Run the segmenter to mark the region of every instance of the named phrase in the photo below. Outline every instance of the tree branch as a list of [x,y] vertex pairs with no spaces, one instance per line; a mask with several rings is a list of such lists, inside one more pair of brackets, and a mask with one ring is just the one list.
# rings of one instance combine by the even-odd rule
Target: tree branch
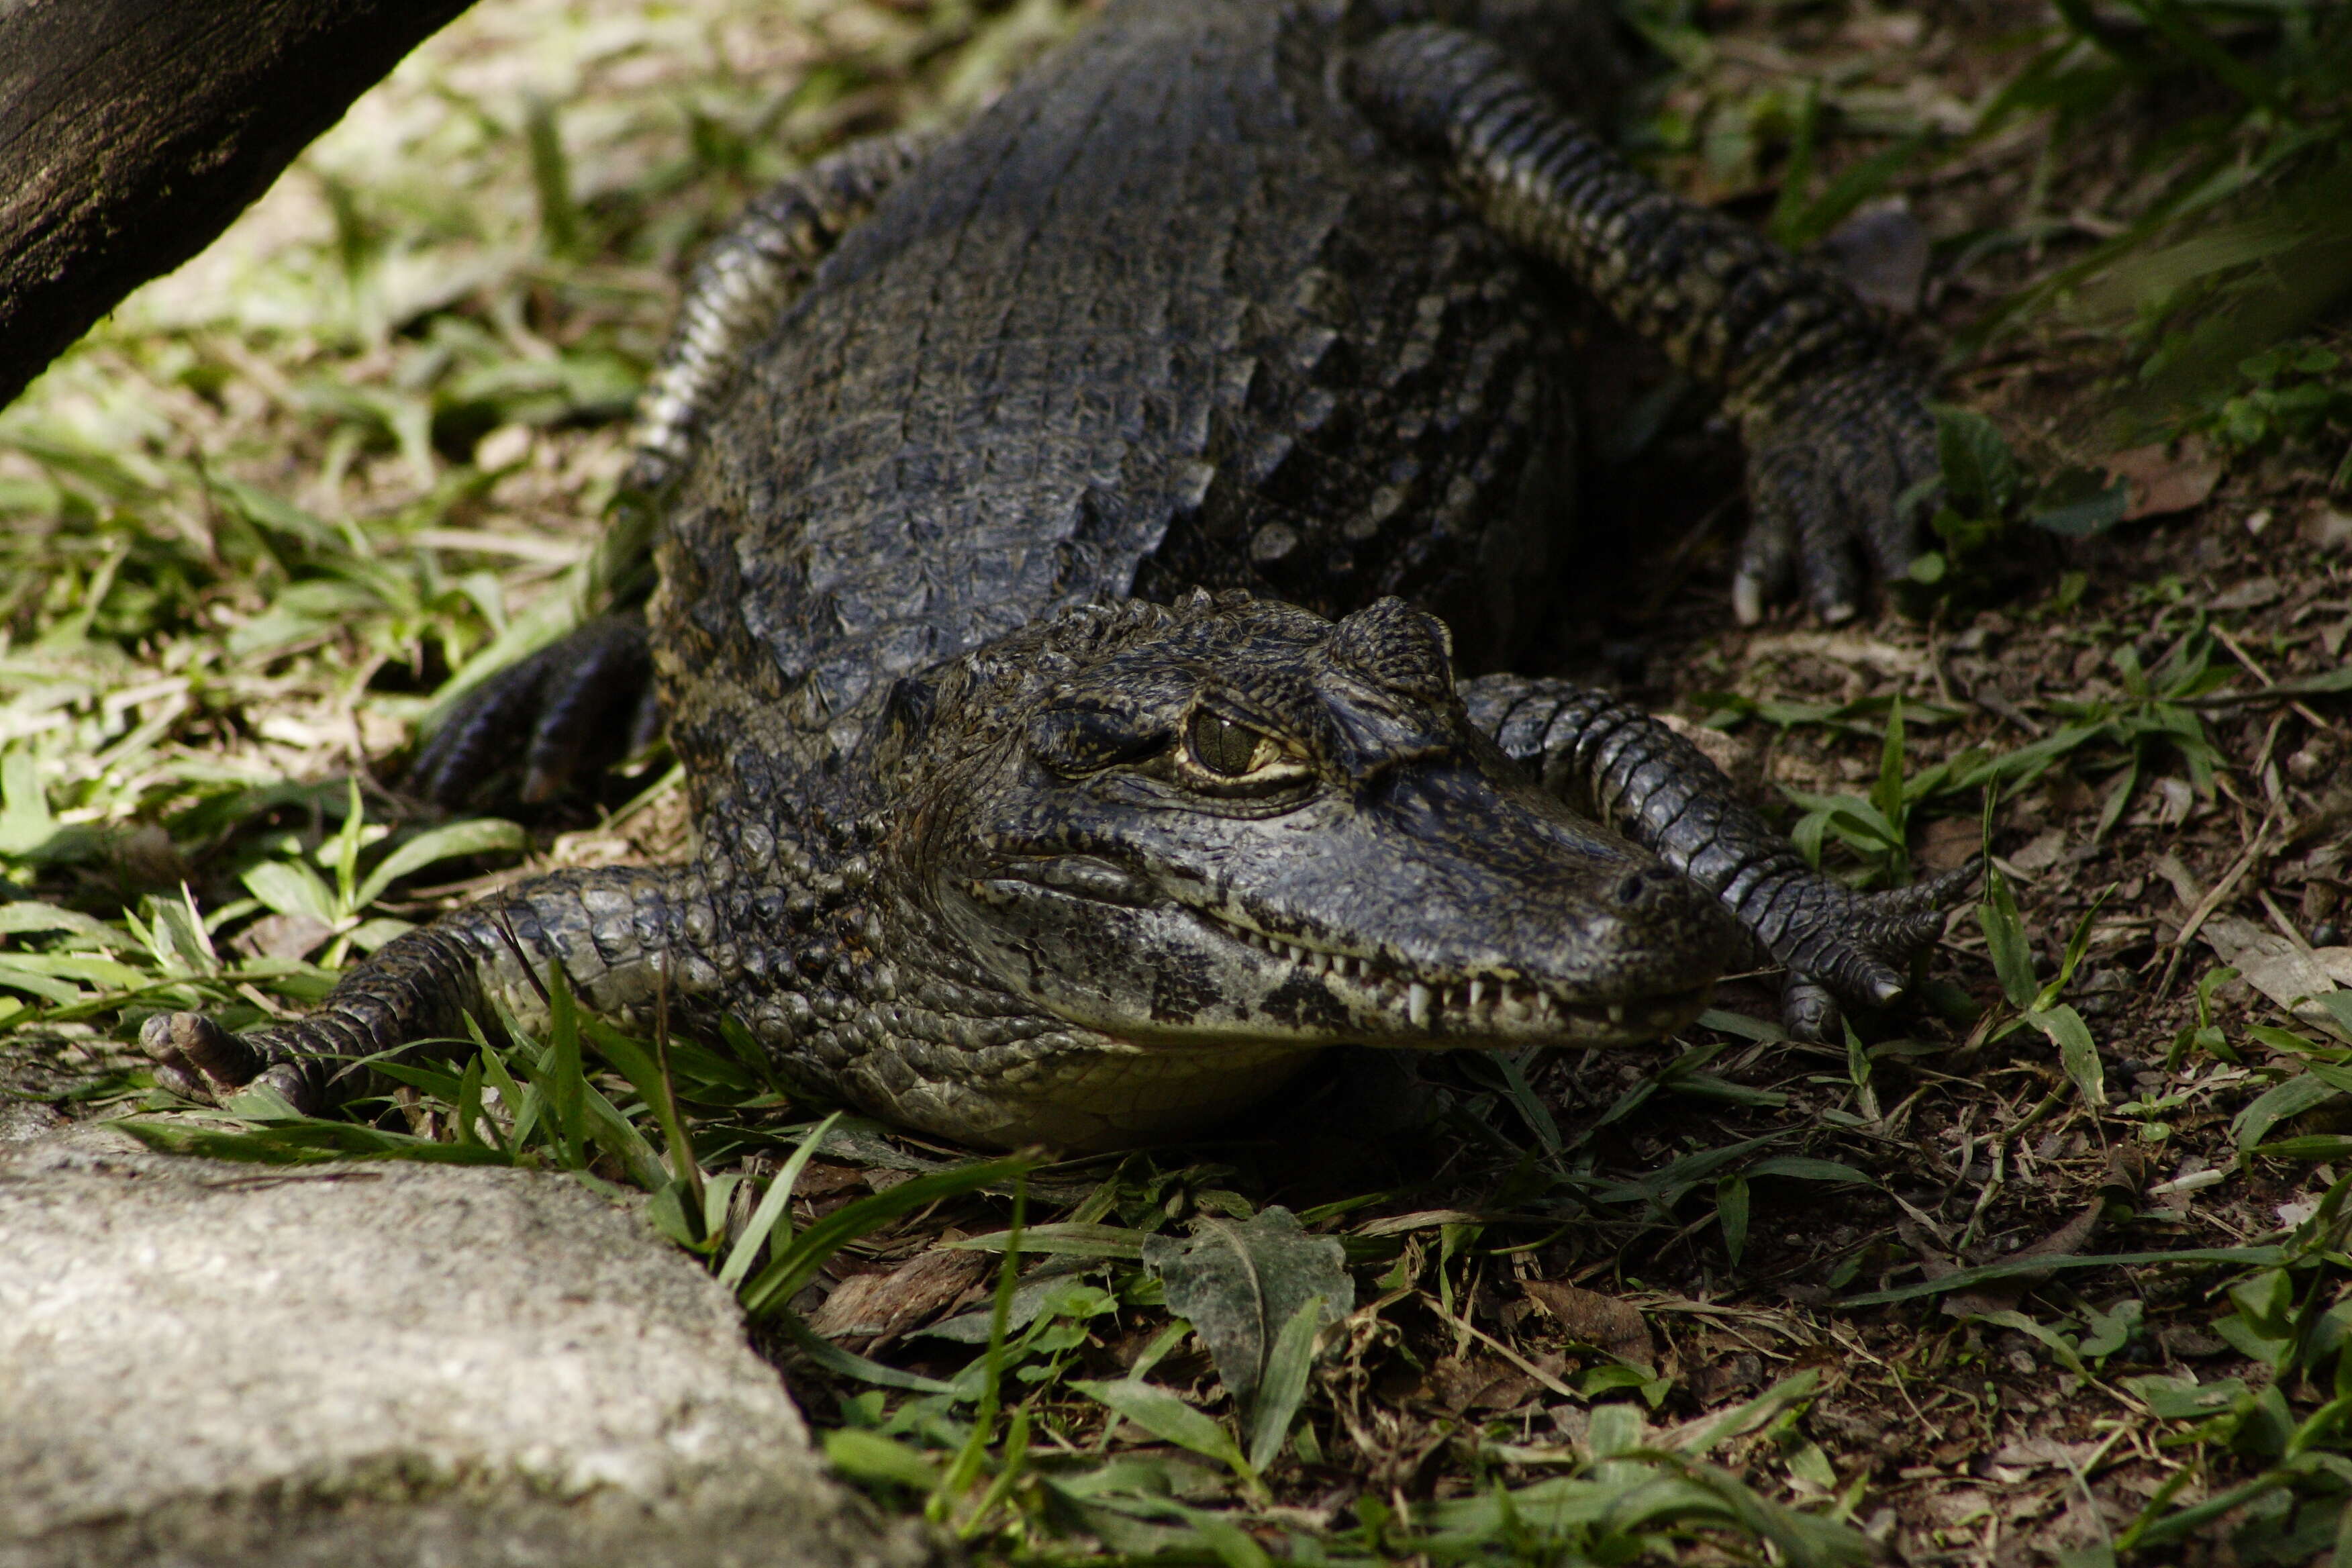
[[215,237],[296,155],[415,47],[466,8],[471,0],[0,0],[0,406],[142,282],[176,268]]

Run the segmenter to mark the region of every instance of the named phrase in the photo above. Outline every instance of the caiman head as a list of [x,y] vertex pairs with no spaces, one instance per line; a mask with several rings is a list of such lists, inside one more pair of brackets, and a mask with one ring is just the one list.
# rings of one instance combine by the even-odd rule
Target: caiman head
[[1712,898],[1642,850],[1543,793],[1469,721],[1454,688],[1447,633],[1437,620],[1389,599],[1335,623],[1286,604],[1205,594],[1173,610],[1141,605],[1076,610],[950,665],[932,685],[898,692],[878,757],[898,805],[883,859],[900,896],[923,909],[930,937],[1032,1008],[1120,1057],[1126,1123],[1099,1137],[1048,1114],[1039,1126],[1057,1142],[1116,1142],[1182,1125],[1265,1089],[1318,1048],[1341,1043],[1433,1048],[1612,1044],[1656,1038],[1695,1017],[1738,945],[1737,928]]

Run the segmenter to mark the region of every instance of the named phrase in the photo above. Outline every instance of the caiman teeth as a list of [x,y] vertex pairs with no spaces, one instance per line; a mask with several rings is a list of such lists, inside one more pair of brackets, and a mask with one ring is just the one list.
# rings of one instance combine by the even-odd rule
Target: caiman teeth
[[[1449,1023],[1456,1029],[1555,1027],[1573,1019],[1625,1027],[1636,1011],[1652,1012],[1650,1004],[1629,1005],[1623,1001],[1583,1003],[1563,999],[1537,984],[1492,973],[1454,981],[1419,978],[1374,958],[1318,949],[1213,916],[1213,923],[1245,944],[1315,974],[1325,974],[1378,991],[1386,1005],[1402,1011],[1414,1029],[1429,1030]],[[1656,997],[1655,1002],[1671,1005],[1675,999]]]

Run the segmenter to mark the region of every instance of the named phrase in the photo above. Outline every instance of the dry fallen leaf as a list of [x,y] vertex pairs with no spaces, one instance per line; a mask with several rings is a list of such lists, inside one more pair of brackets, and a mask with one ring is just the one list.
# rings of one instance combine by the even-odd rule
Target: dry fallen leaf
[[1524,1281],[1526,1294],[1557,1318],[1571,1338],[1597,1347],[1621,1361],[1646,1370],[1655,1367],[1656,1351],[1651,1331],[1639,1310],[1620,1300],[1569,1284],[1540,1280]]
[[2273,576],[2257,576],[2233,584],[2217,594],[2208,601],[2205,607],[2210,611],[2222,612],[2251,610],[2273,603],[2284,596],[2285,589],[2277,578]]
[[2244,980],[2298,1019],[2323,1027],[2333,1027],[2334,1017],[2324,1006],[2306,999],[2352,985],[2352,947],[2339,946],[2307,950],[2241,917],[2218,915],[2206,920],[2198,934],[2226,963],[2238,969]]
[[2123,520],[2130,521],[2187,510],[2202,503],[2210,495],[2224,471],[2224,465],[2193,439],[2181,442],[2177,457],[2163,445],[2147,446],[2117,453],[2107,459],[2105,466],[2129,484],[2129,500]]
[[1444,1357],[1432,1365],[1427,1384],[1437,1403],[1450,1412],[1513,1409],[1538,1387],[1534,1379],[1496,1356],[1475,1354],[1465,1358]]
[[2101,1445],[2095,1441],[2066,1443],[2045,1434],[2035,1434],[2011,1439],[1990,1457],[1995,1464],[2029,1468],[2062,1468],[2078,1471],[2087,1465]]
[[[2051,1235],[2003,1258],[2003,1262],[2068,1257],[2083,1252],[2095,1234],[2105,1205],[2112,1196],[2137,1200],[2145,1184],[2139,1155],[2128,1147],[2117,1146],[2111,1153],[2097,1193],[2084,1208]],[[1941,1303],[1941,1312],[1958,1319],[2013,1310],[2028,1291],[2047,1281],[2048,1274],[2021,1275],[1992,1281],[1947,1296]]]
[[892,1270],[853,1275],[843,1280],[808,1320],[811,1330],[825,1339],[867,1338],[886,1340],[922,1326],[961,1297],[991,1267],[992,1259],[978,1252],[934,1247]]
[[296,912],[268,914],[255,921],[230,940],[232,949],[252,956],[299,961],[333,936],[335,927],[310,915]]

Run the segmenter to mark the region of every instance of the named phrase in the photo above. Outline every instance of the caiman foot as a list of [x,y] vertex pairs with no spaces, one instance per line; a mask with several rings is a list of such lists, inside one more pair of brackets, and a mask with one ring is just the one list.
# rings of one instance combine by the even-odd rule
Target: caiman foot
[[158,1085],[196,1102],[219,1105],[236,1093],[256,1087],[271,1088],[304,1114],[320,1113],[319,1095],[310,1077],[291,1061],[273,1063],[256,1037],[233,1034],[205,1015],[186,1012],[151,1016],[141,1027],[141,1046],[153,1062]]
[[1780,925],[1781,935],[1767,943],[1789,966],[1781,999],[1784,1026],[1797,1038],[1831,1042],[1841,1033],[1841,1004],[1879,1009],[1899,1001],[1909,988],[1909,973],[1916,957],[1940,938],[1948,914],[1978,877],[1981,863],[1973,859],[1966,866],[1906,888],[1825,901],[1818,894],[1827,884],[1814,883],[1802,889],[1804,906]]
[[526,805],[541,805],[649,745],[659,727],[646,624],[640,615],[602,616],[540,651],[492,675],[457,701],[407,772],[407,788],[425,799],[453,810],[474,804],[503,784],[514,784],[514,798]]
[[1733,587],[1734,611],[1743,626],[1759,621],[1765,605],[1797,582],[1820,618],[1833,625],[1853,617],[1863,598],[1862,562],[1866,559],[1880,582],[1901,578],[1921,549],[1921,520],[1928,509],[1913,490],[1939,473],[1935,428],[1916,374],[1899,362],[1876,361],[1803,383],[1747,418],[1751,521]]

